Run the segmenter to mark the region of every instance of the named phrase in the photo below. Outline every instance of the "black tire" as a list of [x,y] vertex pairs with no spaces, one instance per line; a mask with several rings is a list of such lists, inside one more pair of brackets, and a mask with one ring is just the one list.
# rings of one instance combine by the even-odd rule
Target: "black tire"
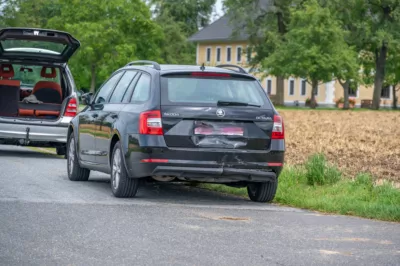
[[277,181],[275,182],[255,183],[251,183],[247,185],[247,189],[248,195],[251,200],[255,202],[270,202],[274,199],[277,189],[278,183]]
[[68,140],[67,151],[67,166],[68,178],[72,181],[88,181],[90,173],[90,170],[85,168],[80,167],[76,150],[75,140],[72,132]]
[[66,146],[62,146],[60,147],[56,147],[56,151],[57,155],[62,156],[64,156],[65,160],[67,158],[66,151]]
[[114,196],[120,198],[130,198],[135,196],[137,192],[139,184],[139,179],[129,177],[123,162],[123,156],[120,143],[119,141],[115,144],[112,155],[111,168],[111,189]]

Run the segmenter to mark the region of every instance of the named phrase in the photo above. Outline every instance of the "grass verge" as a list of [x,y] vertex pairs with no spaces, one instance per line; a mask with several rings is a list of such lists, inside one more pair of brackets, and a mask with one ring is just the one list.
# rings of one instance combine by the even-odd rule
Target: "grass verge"
[[[282,172],[279,178],[279,187],[274,202],[290,206],[330,213],[346,215],[352,215],[367,218],[400,222],[400,191],[387,182],[380,186],[375,185],[371,176],[367,174],[360,174],[352,180],[347,178],[342,178],[339,170],[335,167],[326,163],[324,156],[320,155],[315,155],[310,158],[305,166],[297,167],[286,167]],[[246,188],[234,188],[223,185],[203,184],[201,187],[225,193],[248,197]]]

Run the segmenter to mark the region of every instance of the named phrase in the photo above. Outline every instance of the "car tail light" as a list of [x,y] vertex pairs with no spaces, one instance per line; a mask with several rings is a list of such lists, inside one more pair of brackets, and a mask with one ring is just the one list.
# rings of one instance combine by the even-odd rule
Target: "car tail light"
[[64,116],[67,117],[75,117],[78,111],[77,100],[77,99],[73,97],[68,101],[65,112],[64,111]]
[[150,111],[144,112],[140,114],[139,125],[139,132],[140,134],[153,135],[163,135],[162,124],[161,118],[161,114],[159,110],[153,110],[155,111]]
[[274,115],[274,121],[272,133],[272,139],[284,139],[284,125],[282,117],[278,115]]

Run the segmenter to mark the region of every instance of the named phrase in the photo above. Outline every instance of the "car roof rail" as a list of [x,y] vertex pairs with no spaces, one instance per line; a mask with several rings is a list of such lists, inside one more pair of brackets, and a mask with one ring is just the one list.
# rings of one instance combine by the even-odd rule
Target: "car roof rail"
[[138,61],[133,61],[127,64],[126,66],[130,66],[138,64],[151,64],[154,68],[154,69],[158,70],[162,70],[161,69],[160,65],[156,62],[155,61],[143,60],[136,60]]
[[239,70],[237,72],[248,74],[247,73],[242,67],[236,65],[230,64],[220,64],[222,65],[218,65],[215,67],[224,68],[235,68]]

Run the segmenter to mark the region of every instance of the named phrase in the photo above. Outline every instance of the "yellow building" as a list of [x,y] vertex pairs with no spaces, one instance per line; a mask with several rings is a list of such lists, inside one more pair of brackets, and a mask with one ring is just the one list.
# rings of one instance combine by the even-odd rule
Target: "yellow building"
[[[233,31],[229,22],[229,18],[225,15],[213,23],[198,32],[188,39],[197,44],[196,61],[198,65],[203,64],[211,66],[219,64],[232,64],[239,65],[249,71],[248,63],[251,56],[255,56],[249,51],[248,42],[248,36],[243,33],[233,37]],[[307,98],[311,97],[311,85],[303,79],[294,77],[285,80],[284,89],[284,97],[285,105],[304,105]],[[316,97],[317,101],[320,106],[335,106],[335,101],[343,96],[344,92],[342,87],[338,81],[334,81],[319,85]],[[373,86],[364,86],[362,85],[354,90],[349,91],[350,97],[356,100],[356,106],[360,106],[362,100],[372,100],[373,96]],[[255,72],[254,75],[259,78],[262,85],[267,92],[273,96],[276,92],[276,79],[272,76],[267,76],[263,73]],[[387,87],[382,90],[381,107],[391,107],[393,97],[391,88]],[[400,99],[400,91],[397,95]]]

